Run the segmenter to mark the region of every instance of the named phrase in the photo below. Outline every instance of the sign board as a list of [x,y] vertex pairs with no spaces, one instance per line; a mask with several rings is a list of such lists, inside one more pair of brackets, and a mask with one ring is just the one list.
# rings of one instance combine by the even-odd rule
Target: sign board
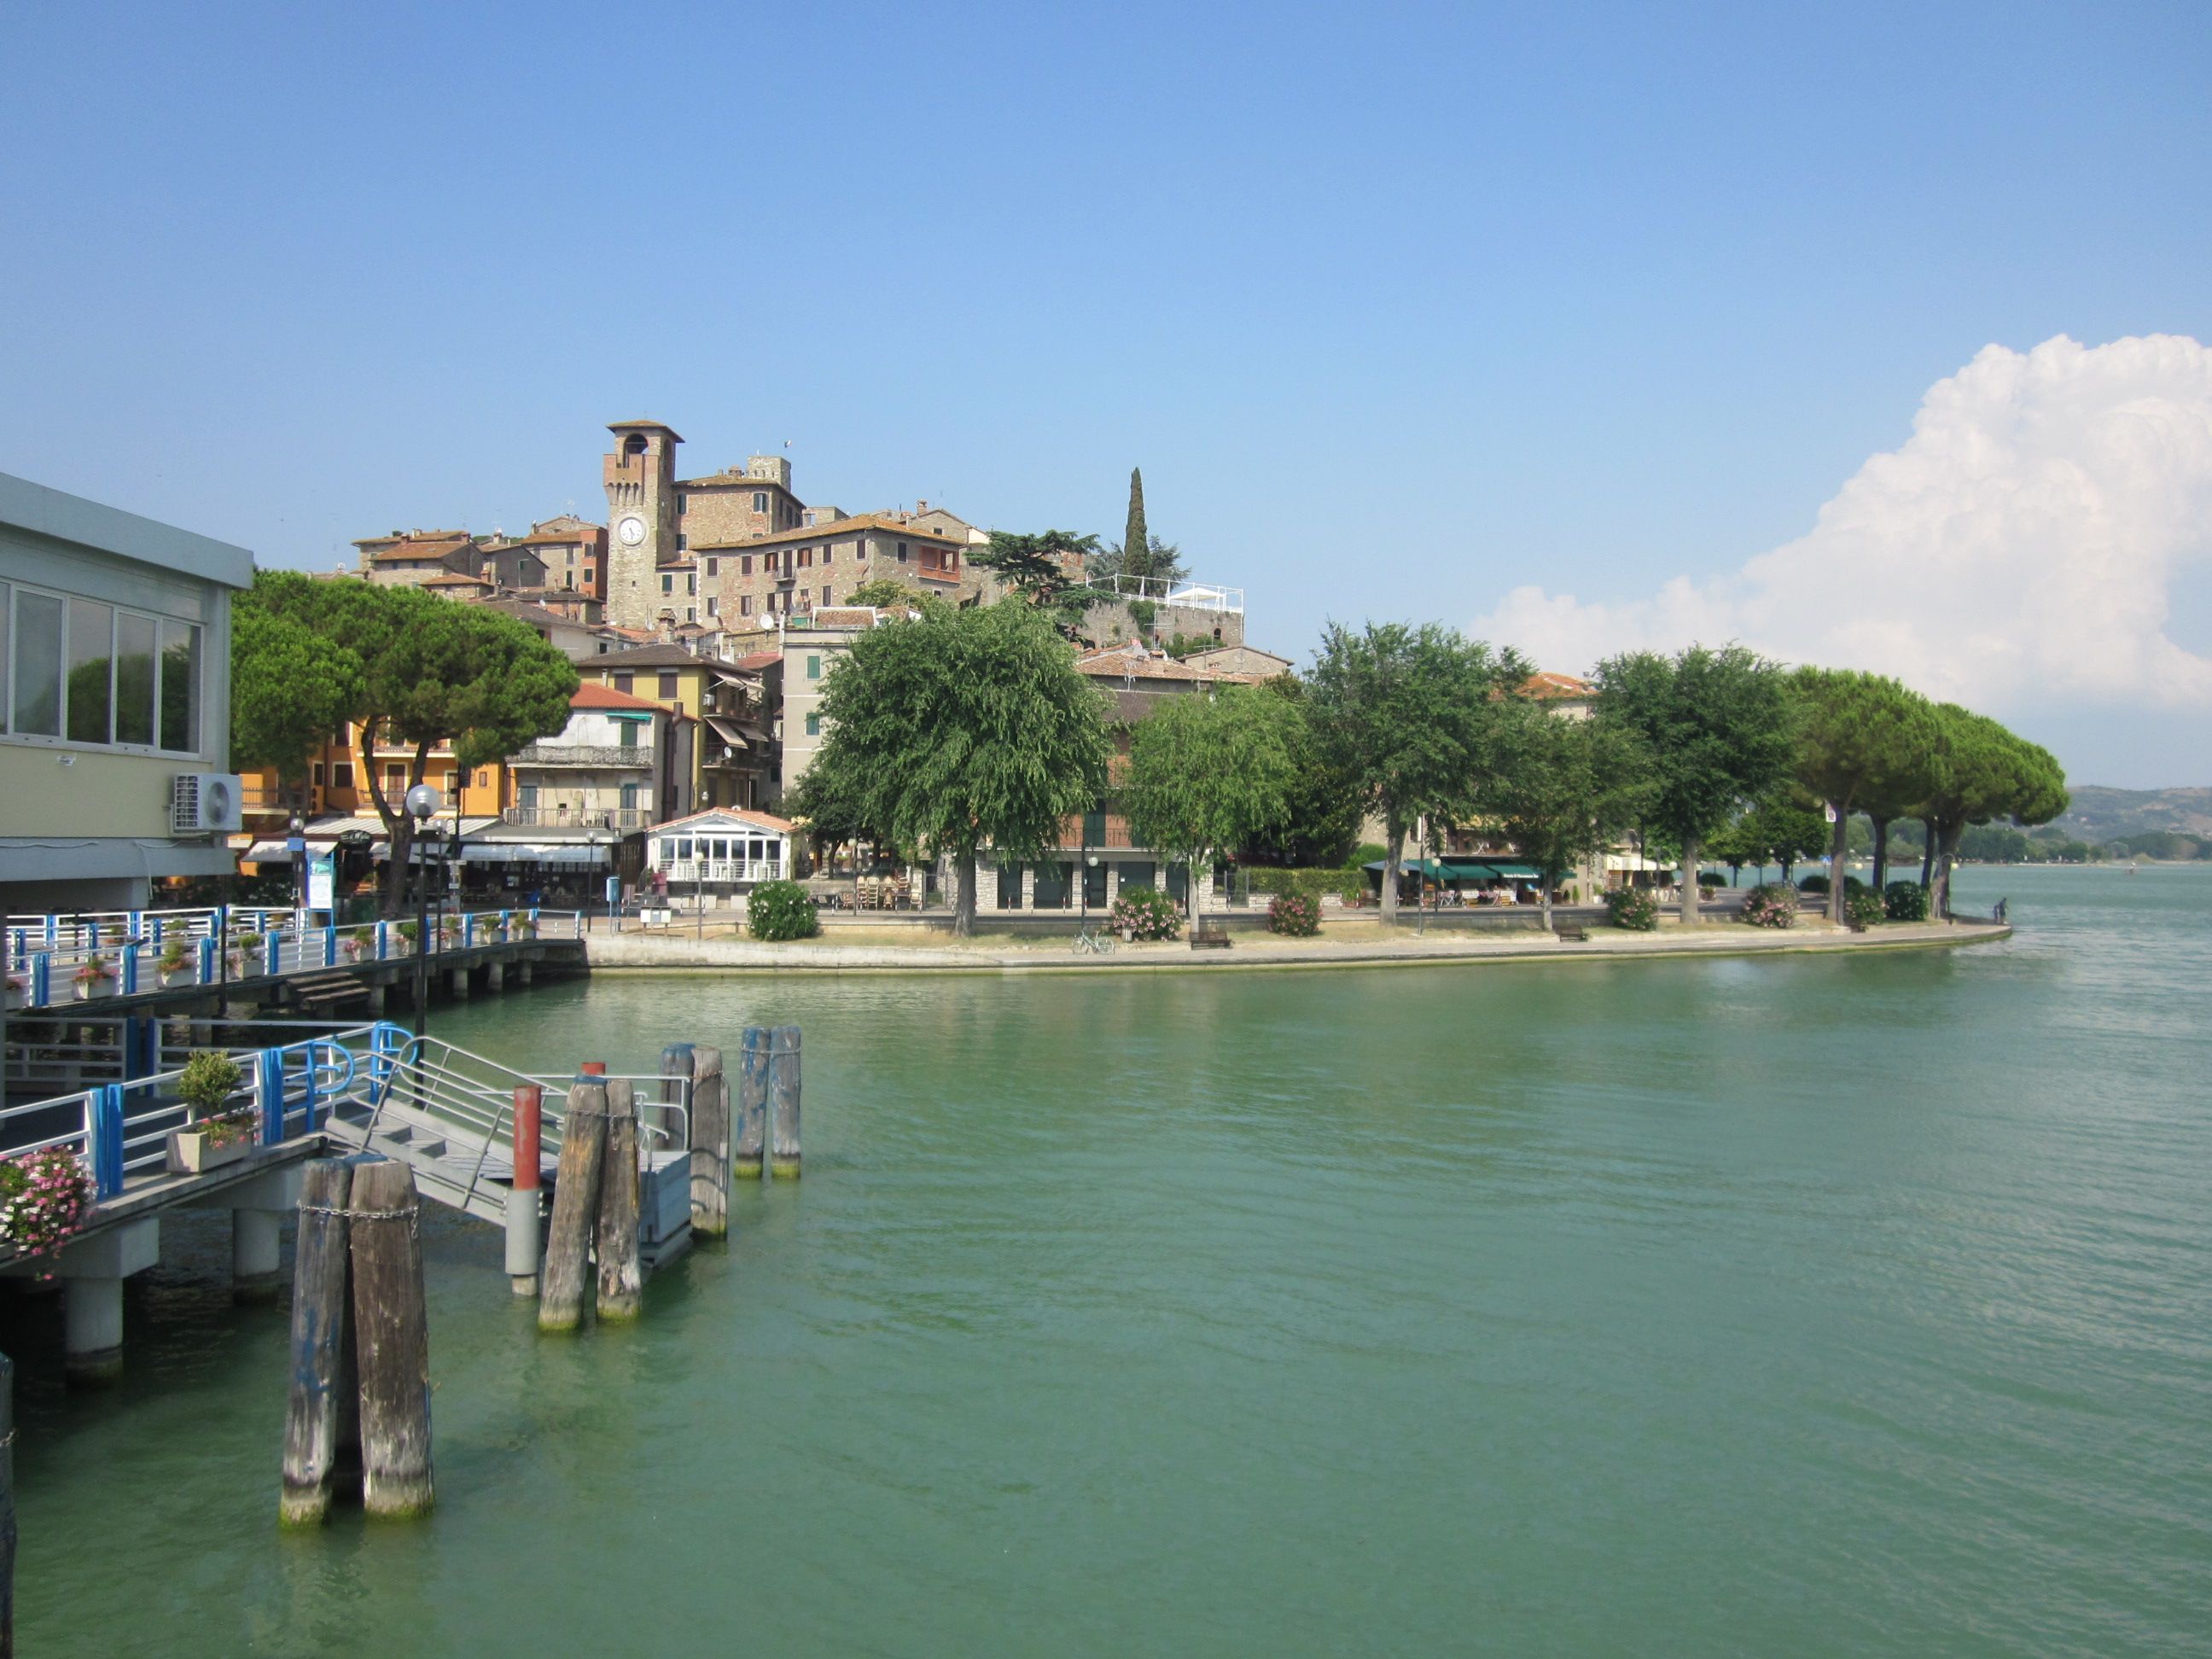
[[1826,804],[1823,809],[1826,821],[1832,824],[1837,822],[1838,815],[1836,807],[1832,804]]
[[311,910],[331,911],[335,909],[335,859],[331,854],[318,854],[310,860],[307,868],[307,908]]
[[608,876],[605,882],[605,902],[611,905],[618,904],[621,901],[621,878],[617,876]]

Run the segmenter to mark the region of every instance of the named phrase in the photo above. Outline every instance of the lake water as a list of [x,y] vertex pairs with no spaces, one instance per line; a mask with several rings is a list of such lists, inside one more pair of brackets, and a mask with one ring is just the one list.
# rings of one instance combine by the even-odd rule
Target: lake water
[[478,1003],[441,1023],[455,1039],[537,1070],[592,1057],[651,1070],[662,1042],[796,1021],[806,1033],[805,1180],[739,1196],[732,1239],[653,1282],[641,1326],[544,1340],[507,1292],[491,1231],[441,1219],[428,1231],[439,1510],[428,1523],[280,1535],[273,1523],[285,1369],[283,1314],[229,1308],[221,1225],[193,1231],[131,1297],[128,1382],[114,1395],[64,1395],[51,1301],[6,1310],[22,1364],[19,1614],[26,1654],[1305,1655],[1358,1652],[2204,1654],[2212,1624],[2212,871],[1966,870],[1961,904],[2009,895],[2020,937],[2001,945],[1885,957],[1037,979],[621,980]]

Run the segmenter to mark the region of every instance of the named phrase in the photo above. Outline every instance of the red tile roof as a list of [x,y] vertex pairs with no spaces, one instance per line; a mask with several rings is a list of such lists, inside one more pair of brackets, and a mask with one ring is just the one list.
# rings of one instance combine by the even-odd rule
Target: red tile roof
[[660,704],[594,683],[586,683],[580,685],[569,700],[572,708],[584,709],[617,709],[639,711],[668,712]]
[[1590,682],[1571,675],[1544,671],[1531,675],[1520,688],[1522,694],[1534,699],[1570,701],[1595,696],[1596,689]]

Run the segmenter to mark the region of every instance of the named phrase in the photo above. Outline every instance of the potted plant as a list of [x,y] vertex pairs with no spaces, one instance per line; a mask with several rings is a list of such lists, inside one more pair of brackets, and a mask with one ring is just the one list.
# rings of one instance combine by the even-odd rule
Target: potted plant
[[27,981],[23,975],[10,971],[5,976],[5,1006],[12,1010],[21,1006],[27,990]]
[[107,958],[96,953],[88,957],[77,968],[72,975],[79,1000],[88,1000],[114,994],[114,972]]
[[441,920],[438,929],[438,946],[441,951],[452,949],[458,945],[461,934],[461,922],[458,917],[447,916]]
[[540,929],[538,921],[531,915],[518,913],[512,919],[510,928],[513,937],[519,940],[524,940],[535,937]]
[[395,931],[400,942],[398,954],[411,954],[415,951],[419,934],[418,923],[410,921],[402,921],[397,924]]
[[233,1109],[228,1103],[245,1082],[242,1068],[227,1054],[216,1050],[202,1050],[191,1056],[176,1085],[176,1093],[191,1115],[191,1121],[169,1136],[168,1163],[171,1173],[201,1173],[245,1157],[252,1149],[259,1123],[259,1111],[251,1105]]
[[357,933],[348,933],[341,937],[338,941],[339,953],[347,963],[357,962],[363,955],[366,946],[364,939]]
[[173,939],[166,943],[155,963],[161,985],[167,988],[185,973],[191,958],[191,951],[185,940]]
[[265,959],[264,936],[259,933],[243,933],[236,936],[235,947],[230,953],[231,972],[234,977],[262,970]]

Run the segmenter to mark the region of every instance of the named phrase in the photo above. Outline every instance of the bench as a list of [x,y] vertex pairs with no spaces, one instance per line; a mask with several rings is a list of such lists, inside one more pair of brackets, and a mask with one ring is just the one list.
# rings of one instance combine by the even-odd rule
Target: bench
[[1231,942],[1230,936],[1225,929],[1212,928],[1194,928],[1189,934],[1189,944],[1193,950],[1229,948]]
[[1554,931],[1557,938],[1563,942],[1586,942],[1589,936],[1586,925],[1575,922],[1560,922],[1555,926]]

